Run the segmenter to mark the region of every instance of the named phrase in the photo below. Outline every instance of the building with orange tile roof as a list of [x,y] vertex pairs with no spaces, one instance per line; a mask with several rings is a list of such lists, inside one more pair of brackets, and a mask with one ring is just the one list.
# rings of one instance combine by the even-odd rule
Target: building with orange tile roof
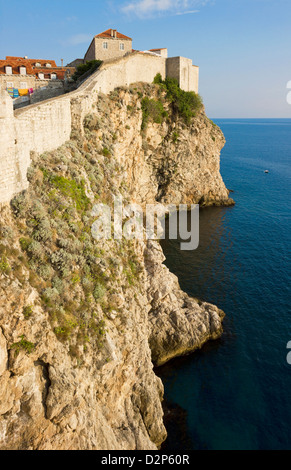
[[132,52],[132,38],[120,33],[115,29],[109,29],[95,36],[94,37],[86,53],[84,58],[84,62],[94,60],[102,60],[102,61],[116,58],[121,57],[127,54]]
[[48,79],[48,80],[53,79],[64,80],[66,76],[70,75],[75,71],[70,70],[66,67],[58,67],[54,60],[33,59],[29,59],[26,57],[22,57],[6,56],[6,60],[0,60],[0,75],[15,76],[32,76],[39,80]]
[[194,91],[198,94],[199,82],[199,67],[192,64],[192,60],[182,57],[168,57],[168,48],[157,48],[141,51],[132,49],[132,38],[120,33],[115,29],[109,29],[94,36],[83,60],[77,59],[68,65],[75,65],[81,63],[85,63],[92,60],[100,60],[104,61],[123,57],[132,54],[145,54],[153,56],[153,60],[160,57],[161,72],[166,71],[160,74],[163,76],[165,75],[176,79],[183,90],[188,91]]
[[[40,94],[35,91],[42,90],[41,94],[48,98],[64,92],[64,82],[75,72],[75,68],[69,67],[57,67],[55,60],[37,59],[31,59],[24,57],[6,56],[6,59],[0,61],[0,90],[7,90],[10,95],[14,100],[15,106],[19,104],[23,105],[28,104],[33,101],[32,96],[33,93],[35,98]],[[16,98],[21,97],[21,99]]]

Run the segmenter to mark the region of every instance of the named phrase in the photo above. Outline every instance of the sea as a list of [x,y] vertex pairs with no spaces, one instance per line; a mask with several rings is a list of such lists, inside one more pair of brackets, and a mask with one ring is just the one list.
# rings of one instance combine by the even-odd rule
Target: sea
[[215,123],[220,127],[226,138],[226,144],[221,154],[221,174],[237,205],[230,208],[208,208],[200,210],[200,239],[199,248],[193,252],[180,251],[179,240],[167,240],[162,242],[168,268],[177,275],[182,289],[192,296],[217,305],[225,311],[224,332],[221,339],[208,343],[200,350],[186,357],[173,360],[156,371],[163,381],[165,388],[165,409],[168,438],[163,447],[164,451],[199,450],[291,450],[291,366],[287,362],[288,344],[291,338],[290,295],[290,256],[291,248],[290,198],[291,156],[291,119],[215,119]]

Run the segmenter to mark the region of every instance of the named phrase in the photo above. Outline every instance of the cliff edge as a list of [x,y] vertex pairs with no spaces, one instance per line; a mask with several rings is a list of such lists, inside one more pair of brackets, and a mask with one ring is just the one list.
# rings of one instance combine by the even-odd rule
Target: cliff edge
[[219,155],[224,143],[223,134],[206,116],[202,107],[189,124],[176,113],[160,85],[135,84],[129,88],[118,88],[108,96],[100,95],[93,108],[80,127],[76,125],[68,142],[55,151],[32,155],[32,164],[28,171],[29,187],[0,210],[0,449],[60,449],[145,450],[158,448],[166,438],[162,409],[163,385],[153,370],[153,364],[159,365],[178,355],[186,354],[202,346],[207,340],[218,338],[222,332],[223,312],[213,305],[198,302],[181,291],[176,277],[163,264],[164,256],[158,241],[120,240],[94,240],[91,234],[93,221],[92,208],[95,203],[112,204],[113,196],[122,196],[125,201],[145,203],[199,203],[203,205],[232,205],[219,171]]

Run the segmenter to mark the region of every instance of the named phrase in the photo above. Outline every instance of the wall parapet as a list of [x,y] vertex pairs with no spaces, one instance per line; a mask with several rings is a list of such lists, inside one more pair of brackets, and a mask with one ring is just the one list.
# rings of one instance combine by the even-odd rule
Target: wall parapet
[[133,83],[140,82],[152,83],[156,74],[160,73],[163,79],[167,76],[167,59],[149,54],[133,53],[126,56],[104,62],[99,69],[75,90],[63,95],[45,100],[14,111],[12,101],[6,92],[2,91],[0,97],[0,204],[10,201],[14,195],[28,188],[28,182],[26,176],[27,170],[31,163],[30,154],[33,151],[40,154],[46,151],[53,151],[70,139],[72,128],[81,128],[85,115],[90,113],[99,93],[108,94],[116,88],[122,86],[128,86]]

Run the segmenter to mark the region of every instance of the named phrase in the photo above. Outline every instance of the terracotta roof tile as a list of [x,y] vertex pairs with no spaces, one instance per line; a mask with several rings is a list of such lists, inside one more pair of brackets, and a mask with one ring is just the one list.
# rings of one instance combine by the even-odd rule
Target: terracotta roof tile
[[39,63],[43,66],[48,63],[52,66],[50,67],[57,67],[57,66],[54,60],[35,59],[27,59],[22,57],[6,56],[6,61],[14,61],[18,63],[22,62],[27,64],[34,65],[35,63]]
[[[55,73],[58,79],[62,80],[65,78],[65,74],[68,67],[57,67],[57,66],[54,60],[32,59],[26,59],[21,57],[7,56],[5,60],[0,60],[0,75],[6,74],[5,67],[8,66],[12,67],[12,75],[20,75],[19,67],[23,66],[26,67],[26,75],[33,75],[37,77],[39,73],[43,73],[48,78],[49,73]],[[46,67],[46,64],[50,64],[50,67]],[[35,66],[36,63],[40,64],[40,66]],[[25,77],[25,75],[22,76]]]
[[118,39],[131,40],[132,42],[132,38],[131,38],[120,33],[116,30],[109,29],[95,36],[95,38],[105,38],[110,39],[112,38],[111,31],[116,31],[116,36]]

